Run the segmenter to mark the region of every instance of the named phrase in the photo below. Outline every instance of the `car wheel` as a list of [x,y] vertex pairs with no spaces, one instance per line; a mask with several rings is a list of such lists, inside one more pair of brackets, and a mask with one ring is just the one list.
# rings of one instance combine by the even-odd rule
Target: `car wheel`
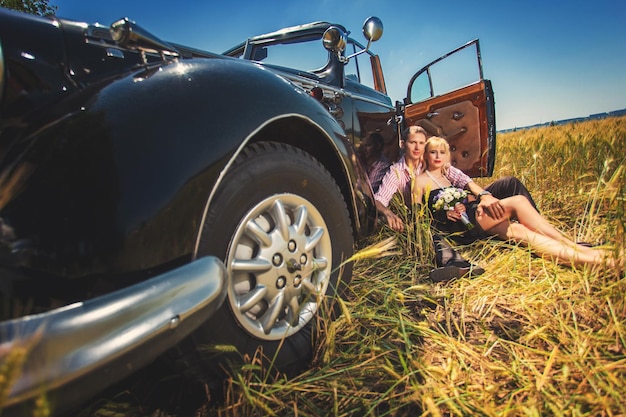
[[283,144],[265,142],[252,145],[243,150],[223,180],[208,209],[198,247],[198,256],[216,255],[223,259],[228,273],[227,300],[222,307],[194,336],[196,346],[231,345],[238,350],[237,358],[250,357],[261,347],[263,355],[279,370],[288,374],[297,373],[310,362],[316,331],[316,319],[325,296],[334,296],[348,281],[351,275],[351,266],[341,264],[353,253],[353,237],[350,219],[343,196],[330,174],[312,157],[299,149]]

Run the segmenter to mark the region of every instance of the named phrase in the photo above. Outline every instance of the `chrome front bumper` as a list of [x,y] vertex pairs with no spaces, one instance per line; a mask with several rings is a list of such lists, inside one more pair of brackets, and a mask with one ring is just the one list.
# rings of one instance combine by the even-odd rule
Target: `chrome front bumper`
[[27,356],[22,370],[18,375],[4,404],[0,404],[0,411],[25,402],[43,393],[54,393],[54,403],[59,406],[80,401],[147,364],[182,340],[212,315],[224,301],[226,293],[226,271],[221,261],[213,257],[204,257],[164,274],[116,292],[40,314],[0,323],[0,364],[5,361],[12,349],[25,349]]

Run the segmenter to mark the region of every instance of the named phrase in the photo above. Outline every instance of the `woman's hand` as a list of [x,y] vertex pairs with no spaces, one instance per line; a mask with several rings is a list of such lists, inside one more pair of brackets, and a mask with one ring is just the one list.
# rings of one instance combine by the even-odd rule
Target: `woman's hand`
[[460,220],[462,213],[466,212],[466,209],[464,205],[460,203],[457,203],[454,208],[454,210],[450,210],[446,212],[447,219],[454,222]]

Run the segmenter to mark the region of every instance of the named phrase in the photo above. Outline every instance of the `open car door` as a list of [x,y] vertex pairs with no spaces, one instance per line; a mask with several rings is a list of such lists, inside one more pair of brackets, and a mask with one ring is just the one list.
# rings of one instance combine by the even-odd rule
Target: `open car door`
[[431,62],[416,73],[409,82],[405,100],[404,116],[405,126],[420,125],[429,133],[446,139],[450,142],[451,163],[471,177],[492,176],[495,160],[495,109],[493,92],[491,82],[483,78],[483,74],[479,43],[476,39]]

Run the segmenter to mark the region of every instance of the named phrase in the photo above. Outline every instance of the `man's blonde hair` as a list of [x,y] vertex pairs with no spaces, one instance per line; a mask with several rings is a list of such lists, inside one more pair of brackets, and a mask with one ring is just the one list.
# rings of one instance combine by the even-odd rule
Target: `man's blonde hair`
[[402,138],[403,142],[407,141],[410,134],[415,134],[419,133],[423,134],[427,139],[430,135],[422,126],[418,125],[413,125],[404,129],[402,133]]

